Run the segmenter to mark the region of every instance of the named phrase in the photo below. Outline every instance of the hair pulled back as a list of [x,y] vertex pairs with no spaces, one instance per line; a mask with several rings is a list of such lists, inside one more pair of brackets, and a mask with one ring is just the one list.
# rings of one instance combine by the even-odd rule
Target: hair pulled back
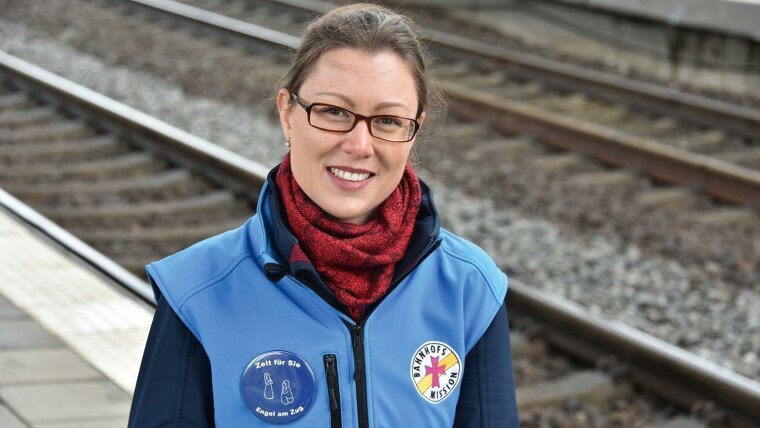
[[432,106],[436,109],[444,104],[442,93],[429,77],[424,52],[416,24],[410,19],[382,6],[362,3],[344,6],[331,10],[309,24],[303,34],[300,47],[296,53],[292,66],[283,78],[280,87],[296,94],[322,54],[334,48],[351,48],[373,53],[389,51],[395,53],[408,64],[415,80],[418,102],[417,117]]

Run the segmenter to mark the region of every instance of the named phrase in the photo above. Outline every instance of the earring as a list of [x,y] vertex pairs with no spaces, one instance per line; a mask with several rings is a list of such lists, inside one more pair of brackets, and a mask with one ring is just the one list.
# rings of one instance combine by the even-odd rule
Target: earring
[[291,144],[292,136],[289,136],[285,144],[289,149],[291,146]]

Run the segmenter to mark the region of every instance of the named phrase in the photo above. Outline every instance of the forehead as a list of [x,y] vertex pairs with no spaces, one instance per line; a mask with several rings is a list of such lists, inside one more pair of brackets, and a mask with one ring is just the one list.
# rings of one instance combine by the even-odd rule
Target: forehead
[[372,53],[360,50],[347,48],[339,48],[329,50],[322,54],[305,80],[302,89],[312,94],[323,92],[336,92],[358,101],[387,101],[391,99],[403,102],[411,108],[416,107],[417,95],[415,81],[409,65],[403,59],[393,52],[384,51]]

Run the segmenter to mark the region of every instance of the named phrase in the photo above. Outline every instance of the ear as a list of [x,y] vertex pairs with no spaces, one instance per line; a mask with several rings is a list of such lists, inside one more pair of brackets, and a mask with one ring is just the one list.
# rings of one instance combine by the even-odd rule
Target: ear
[[293,106],[291,102],[292,98],[289,91],[283,88],[278,91],[277,98],[277,108],[282,129],[286,140],[292,135],[292,128],[291,123]]

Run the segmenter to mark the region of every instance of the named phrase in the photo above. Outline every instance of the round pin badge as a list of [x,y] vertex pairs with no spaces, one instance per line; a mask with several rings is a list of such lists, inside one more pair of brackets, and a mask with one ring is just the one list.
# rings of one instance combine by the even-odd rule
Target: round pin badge
[[305,360],[293,353],[286,351],[271,351],[255,357],[247,366],[241,380],[241,392],[247,406],[252,413],[264,421],[277,424],[290,422],[303,416],[310,407],[313,402],[315,394],[315,380],[313,372]]
[[410,372],[412,380],[418,393],[429,402],[438,403],[448,397],[458,384],[461,378],[461,361],[457,353],[450,346],[443,342],[429,341],[420,346],[412,357]]

